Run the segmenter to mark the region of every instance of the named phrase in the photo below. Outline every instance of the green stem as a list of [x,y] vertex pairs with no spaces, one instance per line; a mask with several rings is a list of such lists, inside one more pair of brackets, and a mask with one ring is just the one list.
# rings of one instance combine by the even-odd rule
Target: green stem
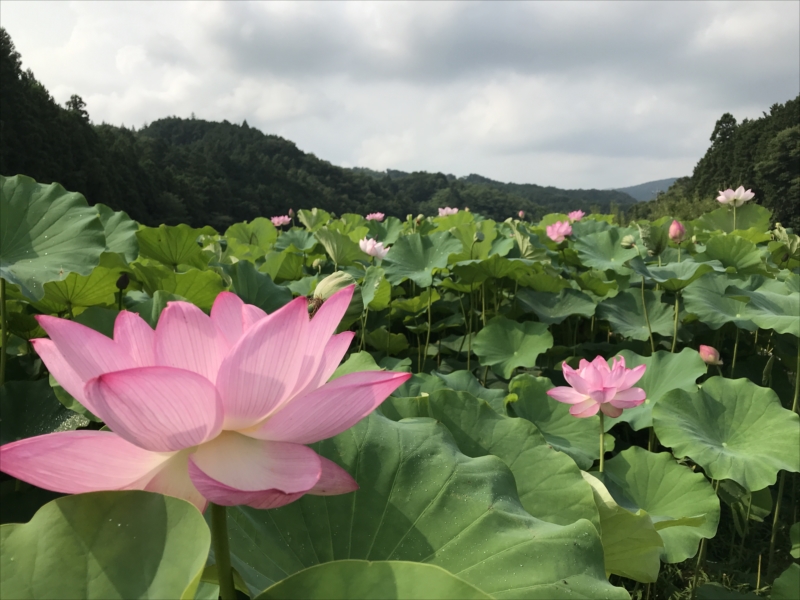
[[472,327],[474,311],[474,291],[472,288],[472,284],[470,284],[470,310],[468,330],[468,343],[467,366],[467,370],[471,371],[470,367],[471,355],[471,339]]
[[[702,538],[698,552],[696,565],[692,583],[692,587],[690,600],[694,600],[696,593],[699,574],[703,564],[706,542],[706,538]],[[720,482],[716,480],[714,489],[717,490]]]
[[680,263],[681,261],[681,244],[678,244],[678,261],[676,262]]
[[649,334],[649,338],[651,349],[651,355],[655,353],[655,350],[653,337],[647,309],[645,295],[645,284],[644,277],[642,277],[641,295],[642,299],[643,308],[643,312]]
[[735,232],[736,228],[736,206],[734,203],[733,210],[733,229]]
[[654,429],[652,426],[649,428],[648,447],[648,451],[655,452],[657,441]]
[[738,350],[739,334],[739,329],[737,326],[736,331],[736,335],[733,354],[732,362],[731,367],[730,378],[733,379],[735,370],[737,355]]
[[5,378],[7,354],[8,334],[8,330],[6,310],[5,285],[6,283],[4,279],[0,277],[0,327],[2,330],[0,334],[1,338],[0,357],[0,387],[5,383]]
[[365,341],[366,327],[369,309],[368,306],[365,310],[362,321],[362,325],[361,338],[358,351],[360,352],[365,345]]
[[678,322],[679,318],[679,292],[676,292],[675,309],[674,322],[673,337],[671,351],[673,353],[675,353],[676,346],[677,340]]
[[236,600],[236,593],[234,585],[232,568],[231,567],[227,522],[226,507],[210,503],[212,522],[212,534],[220,591],[220,596],[222,600]]
[[424,368],[426,363],[430,339],[431,327],[431,312],[432,294],[433,288],[429,288],[428,291],[427,314],[427,322],[428,328],[427,328],[425,348],[423,357],[422,366],[421,372],[424,372]]
[[485,328],[486,324],[485,311],[485,281],[481,286],[481,310],[482,310],[481,314],[482,324]]
[[599,471],[601,474],[604,470],[604,452],[605,454],[604,445],[604,414],[601,410],[599,413],[600,421],[600,440],[599,438],[600,446]]

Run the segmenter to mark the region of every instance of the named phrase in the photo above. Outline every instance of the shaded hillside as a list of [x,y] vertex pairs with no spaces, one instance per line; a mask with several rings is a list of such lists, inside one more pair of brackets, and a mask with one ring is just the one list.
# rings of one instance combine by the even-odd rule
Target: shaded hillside
[[660,192],[665,192],[678,178],[674,177],[655,181],[652,181],[632,186],[621,188],[613,188],[617,191],[625,193],[629,195],[638,201],[649,201],[655,199]]

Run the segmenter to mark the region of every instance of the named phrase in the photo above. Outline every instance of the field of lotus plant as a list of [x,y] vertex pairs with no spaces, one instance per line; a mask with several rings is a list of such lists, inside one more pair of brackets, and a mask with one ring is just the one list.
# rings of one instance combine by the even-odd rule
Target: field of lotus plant
[[315,209],[233,224],[224,232],[184,225],[147,228],[100,204],[90,207],[81,195],[19,175],[0,179],[0,385],[0,596],[4,598],[410,598],[609,598],[797,598],[800,578],[800,529],[797,521],[800,438],[798,395],[800,372],[800,238],[779,226],[745,189],[720,191],[719,208],[690,223],[666,219],[620,226],[608,215],[552,214],[533,224],[521,213],[500,223],[456,207],[439,209],[439,216],[334,215]]

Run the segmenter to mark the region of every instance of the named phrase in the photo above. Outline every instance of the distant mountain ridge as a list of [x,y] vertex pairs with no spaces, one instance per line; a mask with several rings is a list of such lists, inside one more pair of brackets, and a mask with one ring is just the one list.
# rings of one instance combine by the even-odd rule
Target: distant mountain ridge
[[652,200],[656,198],[659,192],[666,192],[669,187],[679,178],[673,177],[660,180],[651,181],[632,186],[620,188],[610,188],[613,190],[625,193],[629,195],[638,201],[643,202]]

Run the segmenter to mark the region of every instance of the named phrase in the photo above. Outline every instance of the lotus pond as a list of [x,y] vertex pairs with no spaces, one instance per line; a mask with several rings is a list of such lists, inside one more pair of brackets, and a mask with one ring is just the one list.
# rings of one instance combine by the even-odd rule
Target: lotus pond
[[[609,215],[553,214],[534,224],[518,215],[499,224],[465,210],[441,210],[441,216],[332,215],[316,209],[231,225],[225,232],[185,225],[145,227],[101,204],[90,207],[81,195],[19,175],[0,179],[0,471],[0,595],[4,598],[598,598],[797,598],[800,585],[800,527],[797,516],[800,463],[800,240],[755,203],[729,201],[696,221],[676,224],[671,219],[620,226]],[[253,473],[277,484],[253,484]],[[90,453],[82,440],[101,440]]]

